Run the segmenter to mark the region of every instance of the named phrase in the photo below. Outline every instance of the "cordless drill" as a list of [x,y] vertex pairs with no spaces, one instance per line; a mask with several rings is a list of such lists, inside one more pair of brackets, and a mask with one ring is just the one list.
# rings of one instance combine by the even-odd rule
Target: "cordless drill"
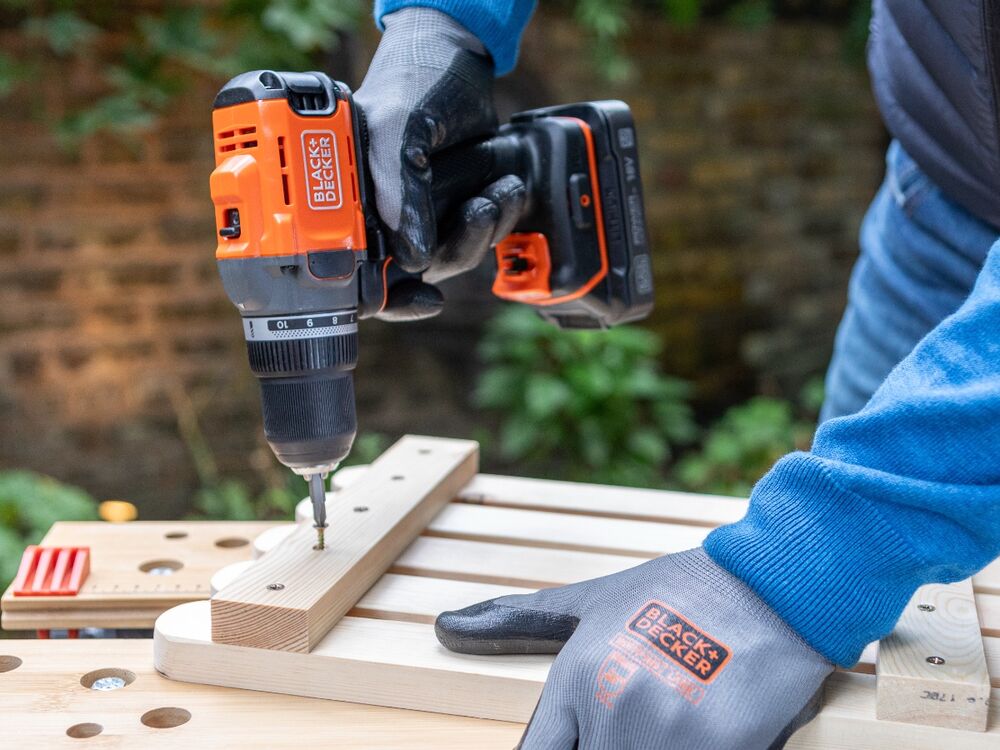
[[[358,320],[381,312],[394,285],[417,278],[392,263],[367,164],[368,143],[364,117],[346,85],[318,72],[298,73],[255,71],[236,76],[221,89],[214,102],[213,123],[216,164],[210,182],[219,238],[216,256],[225,291],[242,315],[250,367],[259,380],[265,436],[278,459],[309,482],[319,549],[324,547],[326,476],[349,454],[357,429],[353,375],[358,357]],[[526,209],[511,234],[496,244],[495,296],[533,305],[545,319],[565,328],[600,328],[645,317],[653,303],[653,288],[634,125],[628,106],[616,100],[535,109],[517,114],[490,139],[453,147],[431,158],[436,215],[444,220],[455,205],[502,175],[517,174],[527,186]]]

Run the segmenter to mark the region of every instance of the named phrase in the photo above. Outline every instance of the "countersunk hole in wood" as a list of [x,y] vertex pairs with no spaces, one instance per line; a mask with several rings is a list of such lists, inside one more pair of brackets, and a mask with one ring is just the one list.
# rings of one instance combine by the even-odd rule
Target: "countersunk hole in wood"
[[917,605],[918,610],[925,612],[932,612],[936,609],[934,605],[929,604],[925,603],[922,603]]
[[21,666],[23,662],[20,658],[12,655],[0,655],[0,673],[12,671]]
[[170,575],[184,567],[180,561],[169,559],[158,559],[145,562],[139,565],[139,569],[144,572],[151,575]]
[[153,728],[162,729],[174,728],[188,722],[191,718],[191,713],[185,709],[177,707],[163,707],[149,710],[141,716],[140,721],[145,725]]
[[279,591],[285,589],[285,585],[281,583],[272,583],[265,586],[267,590],[275,591]]
[[934,665],[942,665],[946,663],[945,659],[939,656],[928,656],[925,661]]
[[90,738],[99,735],[103,730],[103,726],[99,724],[90,722],[76,724],[71,726],[66,730],[66,734],[70,737],[80,739]]
[[171,540],[182,539],[188,537],[188,533],[183,531],[173,531],[165,534],[165,538]]
[[108,691],[123,688],[136,680],[136,674],[126,669],[116,668],[103,668],[86,673],[81,677],[80,682],[83,687],[100,691]]
[[355,506],[352,510],[356,513],[363,513],[368,511],[370,507],[366,506]]
[[229,537],[220,539],[215,542],[215,546],[222,548],[235,548],[242,547],[249,544],[249,540],[244,538],[236,537]]

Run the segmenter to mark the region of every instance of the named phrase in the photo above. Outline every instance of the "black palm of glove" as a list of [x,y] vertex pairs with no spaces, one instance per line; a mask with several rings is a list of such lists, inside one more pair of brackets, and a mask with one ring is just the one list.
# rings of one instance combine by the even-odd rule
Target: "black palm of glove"
[[[525,188],[520,179],[512,175],[501,178],[458,207],[450,217],[436,217],[432,192],[431,155],[454,145],[492,135],[498,123],[492,100],[493,67],[480,42],[448,15],[425,8],[406,8],[384,17],[384,35],[355,100],[366,115],[369,137],[369,157],[379,213],[389,232],[390,251],[396,264],[409,273],[423,272],[423,280],[394,285],[380,318],[393,320],[426,318],[439,313],[444,298],[433,284],[476,267],[493,244],[511,231],[525,203]],[[444,229],[438,238],[439,223]]]

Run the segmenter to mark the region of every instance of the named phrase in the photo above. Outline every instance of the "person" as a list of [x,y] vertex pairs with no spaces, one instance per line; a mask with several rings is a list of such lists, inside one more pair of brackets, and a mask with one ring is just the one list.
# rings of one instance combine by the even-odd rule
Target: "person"
[[[711,532],[701,548],[671,554],[605,578],[484,602],[438,617],[437,637],[452,650],[475,653],[559,653],[522,742],[523,748],[777,748],[817,711],[823,681],[835,666],[853,666],[866,644],[888,634],[918,585],[958,581],[978,571],[1000,554],[1000,142],[1000,0],[874,0],[869,62],[876,97],[892,137],[885,180],[862,223],[861,248],[827,380],[827,396],[813,448],[781,458],[753,490],[745,518]],[[367,114],[378,209],[390,232],[395,259],[406,271],[424,271],[425,285],[389,305],[389,315],[421,318],[436,313],[442,300],[434,283],[478,264],[492,243],[510,231],[524,202],[524,186],[516,176],[504,177],[465,201],[439,238],[430,194],[432,154],[452,144],[491,133],[497,125],[491,94],[493,78],[513,68],[521,32],[533,11],[533,0],[378,0],[375,12],[384,34],[356,99]]]

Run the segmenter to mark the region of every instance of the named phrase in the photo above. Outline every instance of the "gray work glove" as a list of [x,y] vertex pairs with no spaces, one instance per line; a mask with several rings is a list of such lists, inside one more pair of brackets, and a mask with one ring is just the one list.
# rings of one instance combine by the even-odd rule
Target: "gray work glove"
[[617,574],[532,594],[502,597],[438,616],[435,629],[441,643],[455,652],[482,654],[559,652],[521,745],[524,750],[605,749],[750,750],[782,747],[793,731],[813,717],[820,705],[822,683],[834,666],[807,645],[745,584],[715,564],[701,548],[662,557]]
[[404,284],[390,296],[380,318],[411,319],[431,316],[439,312],[443,297],[432,284],[476,267],[493,244],[510,232],[525,203],[525,187],[517,176],[506,176],[485,187],[480,196],[459,196],[452,216],[435,216],[432,194],[432,155],[454,145],[491,136],[498,126],[493,103],[494,66],[480,41],[445,13],[426,8],[410,6],[383,17],[385,31],[366,76],[354,99],[366,116],[369,139],[369,157],[379,213],[388,230],[390,250],[395,262],[408,273],[424,272],[424,281]]

